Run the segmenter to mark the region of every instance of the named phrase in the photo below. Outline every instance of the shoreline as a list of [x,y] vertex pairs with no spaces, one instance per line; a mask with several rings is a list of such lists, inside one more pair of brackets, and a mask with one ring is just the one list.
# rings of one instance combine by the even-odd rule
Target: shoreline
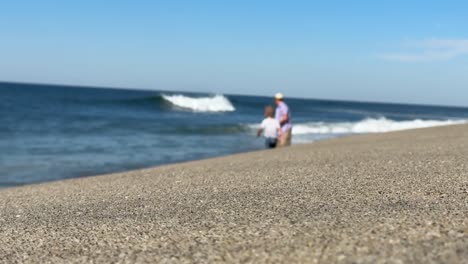
[[[155,169],[166,166],[182,164],[192,162],[206,161],[211,159],[222,158],[239,155],[255,152],[266,151],[272,150],[263,148],[261,149],[256,149],[244,151],[229,153],[198,159],[191,159],[177,161],[155,165],[148,165],[147,167],[143,167],[134,169],[124,170],[118,170],[113,172],[87,175],[67,178],[51,180],[36,182],[21,184],[11,185],[0,185],[0,192],[5,189],[18,188],[52,183],[56,182],[87,178],[92,177],[98,177],[102,176],[134,172],[138,171],[151,169]],[[316,141],[308,142],[304,142],[292,144],[291,146],[297,146],[302,145],[315,144],[319,142],[350,137],[372,134],[371,132],[367,134],[356,134],[344,135],[322,139]],[[391,133],[393,132],[384,132],[377,134]],[[413,128],[416,129],[422,129],[420,128]],[[263,137],[260,139],[263,140]]]
[[[166,166],[173,165],[183,164],[185,163],[202,161],[219,158],[222,158],[254,152],[267,151],[272,149],[262,149],[256,149],[223,154],[199,159],[184,159],[168,163],[164,163],[155,165],[149,165],[144,167],[126,170],[119,170],[113,171],[106,173],[99,173],[87,175],[59,179],[55,179],[43,181],[20,184],[16,184],[8,185],[10,184],[0,185],[0,191],[13,188],[18,188],[52,183],[56,182],[87,178],[94,177],[98,177],[102,176],[136,172],[142,170],[155,169]],[[315,141],[307,142],[294,143],[290,146],[295,146],[315,144],[322,142],[326,142],[345,138],[372,135],[384,134],[401,132],[406,131],[440,127],[453,126],[463,125],[466,123],[457,124],[445,125],[422,128],[417,128],[407,129],[396,131],[382,132],[372,133],[352,134],[342,135],[321,139]]]
[[79,178],[0,189],[0,244],[0,258],[6,261],[39,262],[155,262],[183,263],[198,262],[250,262],[317,263],[321,262],[372,263],[381,261],[418,263],[437,262],[461,263],[468,261],[468,165],[468,124],[335,138],[281,149],[254,151],[117,173]]

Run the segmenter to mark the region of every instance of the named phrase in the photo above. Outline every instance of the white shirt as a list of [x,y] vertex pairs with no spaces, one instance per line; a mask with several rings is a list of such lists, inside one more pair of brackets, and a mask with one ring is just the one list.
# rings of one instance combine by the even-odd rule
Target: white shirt
[[276,119],[268,117],[264,119],[261,124],[261,127],[264,131],[264,137],[269,138],[277,138],[278,136],[278,129],[280,128],[280,124],[279,123]]

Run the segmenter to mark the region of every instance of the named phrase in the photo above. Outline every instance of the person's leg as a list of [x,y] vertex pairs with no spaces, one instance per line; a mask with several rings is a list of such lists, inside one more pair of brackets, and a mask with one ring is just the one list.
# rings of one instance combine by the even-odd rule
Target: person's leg
[[275,148],[277,144],[277,139],[275,138],[271,138],[270,143],[270,148]]
[[266,138],[265,143],[266,147],[269,148],[275,148],[276,146],[277,141],[276,138]]
[[283,147],[291,145],[291,129],[287,129],[289,130],[283,132],[281,136],[279,137],[277,146],[279,147]]
[[292,128],[290,128],[286,133],[285,146],[289,146],[291,145],[292,137]]

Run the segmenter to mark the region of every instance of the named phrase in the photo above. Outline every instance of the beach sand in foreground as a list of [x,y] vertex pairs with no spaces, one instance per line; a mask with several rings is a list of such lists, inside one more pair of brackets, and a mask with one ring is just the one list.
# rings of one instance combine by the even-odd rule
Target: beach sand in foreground
[[0,262],[60,263],[85,262],[211,263],[215,262],[242,263],[246,262],[315,263],[468,263],[468,124],[381,134],[356,136],[268,151],[261,151],[122,173],[0,190]]

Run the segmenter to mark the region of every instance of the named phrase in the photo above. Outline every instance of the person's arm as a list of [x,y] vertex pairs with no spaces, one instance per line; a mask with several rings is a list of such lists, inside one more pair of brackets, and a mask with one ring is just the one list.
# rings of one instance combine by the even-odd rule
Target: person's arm
[[288,122],[289,120],[289,110],[288,106],[283,103],[279,106],[281,108],[280,113],[282,112],[284,113],[279,120],[280,126],[282,126]]
[[288,122],[289,118],[289,114],[287,111],[282,117],[280,121],[280,125],[282,126]]
[[258,129],[257,132],[257,137],[259,137],[262,133],[264,129],[262,127]]
[[277,121],[276,124],[277,133],[278,137],[281,137],[282,132],[280,123]]
[[259,137],[262,133],[265,127],[265,119],[260,125],[259,129],[257,131],[257,137]]
[[279,127],[277,130],[278,137],[281,137],[282,133],[282,131]]

